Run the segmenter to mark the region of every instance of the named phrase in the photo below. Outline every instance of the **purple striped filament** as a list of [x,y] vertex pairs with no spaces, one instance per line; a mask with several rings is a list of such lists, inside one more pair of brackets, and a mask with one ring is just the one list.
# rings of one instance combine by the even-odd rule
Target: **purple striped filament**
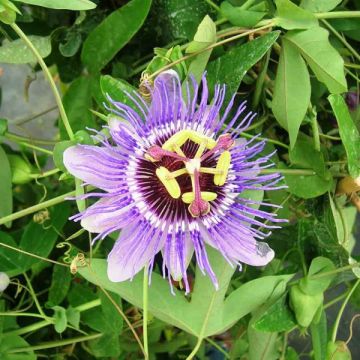
[[98,201],[72,218],[89,231],[98,234],[96,239],[103,239],[114,231],[122,230],[108,258],[108,275],[110,280],[116,282],[130,279],[145,267],[151,272],[154,266],[155,255],[161,251],[163,259],[162,273],[170,280],[183,281],[187,294],[190,290],[187,275],[187,268],[194,252],[198,266],[203,273],[209,275],[217,289],[218,284],[207,255],[205,244],[216,248],[232,266],[239,266],[243,263],[255,266],[263,266],[273,259],[274,253],[263,240],[279,220],[274,213],[252,208],[254,204],[272,207],[277,206],[239,197],[245,190],[271,190],[281,188],[277,184],[281,178],[278,173],[261,174],[261,169],[273,166],[269,161],[271,155],[261,156],[266,142],[253,138],[249,142],[239,136],[248,127],[255,115],[250,112],[244,115],[245,103],[241,104],[233,117],[228,116],[234,104],[235,94],[221,115],[220,110],[224,102],[225,86],[215,85],[213,102],[209,105],[207,81],[204,75],[200,86],[194,80],[186,84],[186,96],[182,96],[182,87],[178,75],[173,71],[166,71],[155,79],[150,106],[137,93],[127,94],[131,106],[109,99],[112,105],[111,111],[117,115],[109,121],[110,139],[99,134],[100,146],[78,145],[68,148],[64,154],[64,163],[70,174],[104,191],[85,195],[99,197]]

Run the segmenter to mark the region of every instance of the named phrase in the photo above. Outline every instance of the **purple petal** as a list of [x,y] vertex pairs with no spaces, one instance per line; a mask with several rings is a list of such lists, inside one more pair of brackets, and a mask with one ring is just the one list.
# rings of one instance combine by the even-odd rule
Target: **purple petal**
[[107,191],[115,190],[122,186],[123,187],[124,173],[126,162],[118,153],[107,148],[95,146],[76,145],[65,150],[63,157],[64,165],[71,174],[87,183]]
[[135,222],[123,229],[111,252],[108,257],[108,276],[111,281],[116,282],[124,281],[130,279],[143,268],[149,265],[154,256],[159,252],[163,245],[166,237],[161,232],[151,226],[146,220],[141,220],[143,221]]

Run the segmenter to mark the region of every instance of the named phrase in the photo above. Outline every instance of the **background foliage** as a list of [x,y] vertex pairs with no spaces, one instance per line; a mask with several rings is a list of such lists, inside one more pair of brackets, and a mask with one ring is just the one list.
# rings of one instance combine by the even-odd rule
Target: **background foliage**
[[[62,161],[63,150],[75,143],[94,144],[89,128],[100,129],[106,122],[105,95],[126,103],[124,91],[141,87],[141,76],[151,79],[165,69],[174,68],[185,82],[190,73],[198,79],[206,69],[210,88],[217,83],[226,83],[228,99],[236,91],[238,104],[245,99],[259,116],[243,136],[249,138],[259,133],[268,140],[266,153],[277,150],[274,160],[288,188],[269,193],[250,193],[242,195],[283,205],[277,215],[290,221],[270,237],[269,242],[276,252],[276,259],[264,269],[244,267],[242,272],[235,272],[216,252],[209,249],[210,259],[220,283],[220,290],[215,292],[210,281],[191,264],[192,293],[189,298],[184,296],[181,284],[174,283],[176,296],[171,295],[166,281],[154,272],[148,295],[148,327],[149,359],[178,359],[196,356],[200,359],[297,359],[303,356],[317,360],[352,358],[348,347],[356,342],[351,338],[338,337],[344,307],[351,301],[356,311],[360,305],[358,254],[353,231],[359,201],[360,157],[359,56],[360,26],[360,0],[246,0],[211,1],[207,0],[15,0],[0,0],[1,39],[0,64],[27,64],[33,76],[24,80],[24,91],[9,104],[1,104],[0,112],[32,94],[32,82],[42,71],[47,81],[47,92],[53,92],[59,114],[56,134],[40,139],[23,126],[53,109],[20,120],[0,118],[0,292],[0,358],[5,360],[46,358],[63,359],[143,359],[143,277],[140,273],[132,282],[112,283],[106,277],[106,258],[117,233],[90,249],[91,237],[67,218],[87,205],[86,201],[66,202],[66,198],[85,191],[66,171]],[[1,82],[1,94],[13,85],[8,82]],[[341,305],[334,318],[330,313],[336,304]],[[298,345],[305,338],[309,346]]]

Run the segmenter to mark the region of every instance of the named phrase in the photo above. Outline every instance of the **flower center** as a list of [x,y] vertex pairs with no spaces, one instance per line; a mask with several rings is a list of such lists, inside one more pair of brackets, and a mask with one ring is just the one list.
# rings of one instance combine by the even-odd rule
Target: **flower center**
[[[225,184],[231,162],[231,154],[228,150],[233,146],[234,142],[229,134],[221,135],[217,141],[192,130],[181,130],[169,138],[161,147],[157,145],[150,147],[145,155],[146,159],[155,163],[160,161],[165,157],[171,158],[176,162],[183,162],[184,167],[174,171],[170,171],[166,166],[161,166],[156,169],[156,175],[170,196],[175,199],[181,198],[185,204],[189,204],[188,210],[193,217],[197,217],[205,215],[210,212],[210,201],[217,199],[217,193],[206,191],[201,191],[200,180],[200,173],[209,174],[213,175],[213,181],[215,185],[220,186]],[[179,183],[176,178],[186,174],[190,176],[192,192],[182,192]],[[188,140],[199,146],[193,158],[188,158],[181,148]],[[215,167],[202,167],[201,164],[211,156],[220,154]]]

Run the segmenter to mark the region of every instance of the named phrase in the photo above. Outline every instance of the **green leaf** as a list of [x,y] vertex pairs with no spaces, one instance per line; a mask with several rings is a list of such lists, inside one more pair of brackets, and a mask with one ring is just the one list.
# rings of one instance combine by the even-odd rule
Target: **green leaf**
[[[186,331],[196,336],[208,336],[224,331],[230,327],[239,319],[248,314],[267,301],[279,283],[288,281],[293,275],[267,276],[250,281],[241,286],[224,300],[225,293],[231,277],[234,271],[217,251],[209,248],[208,252],[210,261],[218,277],[219,283],[224,284],[224,288],[221,287],[219,291],[215,291],[211,280],[207,277],[197,274],[197,281],[190,304],[180,291],[175,291],[176,296],[171,295],[168,283],[159,275],[153,272],[151,285],[149,289],[149,312],[159,319]],[[118,294],[125,300],[138,307],[142,308],[142,284],[143,276],[140,272],[131,282],[112,283],[107,276],[107,261],[100,259],[93,259],[90,270],[86,267],[79,269],[79,273],[88,280],[95,284],[99,282],[106,289]],[[255,299],[253,293],[257,294]],[[238,304],[242,304],[241,308]]]
[[324,309],[321,314],[320,321],[316,323],[312,323],[310,328],[311,332],[312,343],[314,354],[314,360],[326,360],[327,343],[328,339],[327,330],[327,323],[326,314]]
[[166,31],[161,31],[161,37],[163,41],[160,43],[168,43],[178,39],[185,39],[192,40],[198,26],[205,15],[210,13],[211,9],[204,0],[156,0],[156,12],[157,22],[154,23],[162,29],[166,29]]
[[70,306],[66,309],[66,314],[67,322],[71,325],[75,327],[77,329],[79,329],[80,319],[80,311]]
[[[82,76],[73,81],[65,94],[63,100],[64,107],[68,117],[72,130],[75,132],[82,130],[86,127],[96,128],[94,118],[89,109],[92,107],[91,82],[91,77]],[[60,118],[59,126],[61,139],[68,139],[68,135]]]
[[332,10],[343,1],[341,0],[302,0],[300,4],[301,7],[311,12],[315,13],[324,12],[328,12]]
[[[12,177],[10,164],[7,156],[5,152],[0,145],[0,169],[1,167],[0,176],[0,218],[11,214],[13,209],[12,188]],[[7,222],[6,226],[10,226],[12,224]]]
[[333,274],[312,279],[312,276],[316,276],[321,274],[335,270],[335,266],[331,260],[327,258],[323,257],[317,257],[312,260],[309,270],[308,274],[300,280],[299,285],[303,292],[309,295],[316,295],[325,291],[329,286],[331,282],[335,276],[335,274]]
[[[293,149],[289,151],[289,156],[291,164],[290,169],[294,166],[296,168],[310,169],[314,170],[314,175],[294,175],[284,174],[285,182],[288,186],[288,191],[296,196],[307,199],[319,196],[330,190],[333,182],[331,174],[325,164],[324,157],[322,153],[315,150],[312,139],[300,133],[297,141]],[[278,167],[286,168],[281,162]]]
[[55,306],[51,308],[54,312],[54,317],[53,315],[54,323],[54,327],[56,332],[60,334],[64,332],[67,326],[67,319],[66,312],[65,308],[64,308],[60,306]]
[[276,360],[280,358],[277,343],[278,333],[261,332],[254,329],[251,325],[251,320],[248,329],[249,348],[248,355],[248,360]]
[[347,91],[347,85],[344,73],[344,63],[343,59],[340,55],[330,44],[328,37],[329,33],[326,29],[319,27],[315,27],[310,29],[302,31],[289,31],[285,36],[286,39],[296,46],[301,53],[319,81],[324,83],[331,93],[341,93]]
[[0,360],[35,360],[38,358],[33,351],[26,351],[15,353],[11,353],[11,350],[19,348],[24,348],[29,347],[29,343],[27,342],[21,337],[17,335],[8,335],[5,340],[0,342]]
[[50,289],[49,288],[48,300],[47,304],[51,307],[58,305],[65,299],[69,290],[71,282],[71,276],[69,268],[64,266],[56,265],[53,268],[53,270]]
[[[193,40],[186,49],[186,53],[192,53],[200,51],[215,43],[216,41],[216,25],[207,14],[200,24],[195,35]],[[188,75],[193,75],[197,82],[200,82],[201,78],[203,74],[209,59],[212,51],[212,49],[203,52],[194,57],[190,63],[188,73]]]
[[[20,264],[18,262],[18,255],[17,251],[8,248],[0,245],[0,272],[6,272],[9,276],[14,270],[18,273],[22,273],[21,272]],[[0,243],[3,244],[8,245],[12,247],[18,248],[18,246],[11,236],[9,234],[0,231]]]
[[[68,218],[70,205],[68,203],[64,203],[49,209],[50,220],[46,221],[45,225],[36,223],[32,219],[30,222],[25,228],[21,238],[19,247],[23,250],[37,255],[43,257],[47,257],[53,248],[61,230]],[[31,268],[31,266],[42,260],[23,254],[18,254],[18,263],[22,270],[21,272],[13,271],[11,276],[14,276]]]
[[276,119],[282,127],[288,130],[291,148],[295,146],[300,126],[304,118],[310,102],[311,90],[310,79],[306,64],[297,49],[283,37],[282,45],[274,87],[274,92],[272,104],[272,109]]
[[355,179],[360,176],[360,135],[358,130],[351,117],[346,104],[342,96],[338,95],[331,95],[327,98],[332,108],[338,123],[340,136],[346,151],[347,156],[348,168],[350,175]]
[[72,140],[69,140],[65,141],[61,141],[56,143],[53,150],[53,159],[55,166],[61,170],[61,171],[66,172],[67,170],[63,162],[63,154],[66,149],[76,144],[76,142]]
[[[109,299],[102,291],[100,294],[101,305],[101,309],[105,319],[108,325],[109,331],[117,334],[121,333],[123,325],[123,319],[112,302]],[[121,299],[119,295],[112,292],[111,297],[121,309]]]
[[4,135],[8,130],[8,120],[3,118],[0,118],[0,135]]
[[252,27],[256,25],[266,14],[265,12],[260,12],[248,10],[245,10],[240,7],[236,7],[232,5],[227,1],[223,1],[220,6],[222,15],[229,20],[230,23],[236,26],[243,27]]
[[307,29],[318,25],[318,21],[314,15],[310,12],[299,7],[293,3],[289,0],[276,0],[277,14],[275,20],[276,24],[283,28],[288,30],[295,29]]
[[14,1],[19,1],[23,3],[40,6],[53,9],[57,9],[78,10],[88,10],[92,9],[96,7],[96,4],[88,0],[16,0]]
[[[4,63],[21,64],[32,63],[36,63],[37,61],[36,57],[26,44],[24,43],[22,39],[18,39],[11,42],[4,40],[0,49],[0,62]],[[43,59],[51,53],[51,41],[50,36],[42,37],[41,36],[29,35],[28,37]]]
[[112,13],[101,22],[95,29],[91,31],[84,43],[81,56],[83,62],[91,72],[98,72],[114,57],[119,50],[125,46],[140,28],[144,22],[150,9],[151,0],[133,0]]
[[224,55],[214,61],[210,62],[207,68],[208,72],[208,77],[209,89],[213,89],[216,83],[227,84],[227,89],[224,101],[225,105],[230,100],[232,95],[236,92],[246,72],[262,58],[271,47],[279,36],[280,32],[274,31],[257,38],[254,40],[242,45],[232,48]]
[[294,317],[286,301],[287,295],[285,294],[282,296],[267,308],[256,321],[253,322],[252,327],[258,331],[267,332],[278,332],[287,331],[291,329],[296,325]]
[[110,332],[105,334],[99,338],[96,339],[89,342],[89,346],[92,353],[95,357],[100,358],[118,358],[121,352],[119,341],[119,333]]
[[127,105],[133,109],[138,112],[139,110],[137,106],[126,94],[126,92],[132,94],[136,89],[124,80],[114,78],[109,75],[105,75],[100,77],[100,83],[101,91],[104,97],[105,102],[108,94],[112,100],[119,102]]
[[186,48],[186,53],[193,53],[201,50],[216,42],[216,25],[208,15],[206,15],[199,25],[195,34],[194,39]]

